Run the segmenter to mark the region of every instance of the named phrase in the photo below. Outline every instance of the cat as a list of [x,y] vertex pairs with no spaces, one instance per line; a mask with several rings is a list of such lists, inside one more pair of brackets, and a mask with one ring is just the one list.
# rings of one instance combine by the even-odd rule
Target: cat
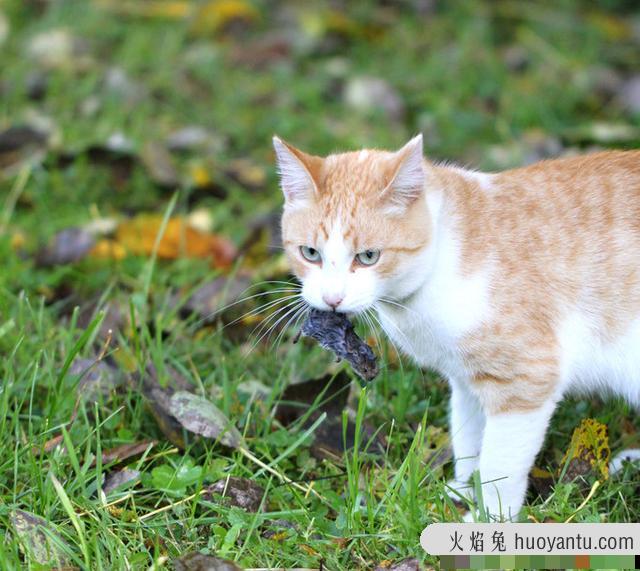
[[[455,461],[453,480],[447,484],[450,496],[473,498],[469,480],[477,469],[481,478],[485,511],[495,520],[517,519],[523,506],[530,472],[557,404],[569,391],[619,394],[635,406],[640,406],[640,151],[611,151],[540,162],[531,166],[489,174],[431,162],[423,158],[423,142],[420,134],[396,152],[364,150],[319,157],[302,152],[279,138],[273,139],[284,202],[282,218],[282,241],[305,302],[316,308],[357,314],[374,309],[385,334],[420,366],[432,368],[448,380],[451,389],[450,430]],[[468,512],[463,519],[473,521],[474,513]]]

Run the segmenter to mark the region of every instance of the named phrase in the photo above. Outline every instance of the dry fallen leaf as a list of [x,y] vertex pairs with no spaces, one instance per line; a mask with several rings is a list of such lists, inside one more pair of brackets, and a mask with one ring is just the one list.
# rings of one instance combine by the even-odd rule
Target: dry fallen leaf
[[574,430],[570,444],[561,465],[568,463],[564,477],[564,481],[572,481],[577,477],[593,473],[599,480],[606,480],[609,476],[609,467],[610,453],[607,426],[594,419],[584,419],[580,425]]
[[[230,241],[214,234],[202,232],[190,227],[182,217],[174,217],[169,220],[159,243],[157,252],[158,258],[169,259],[176,259],[182,257],[189,257],[209,259],[214,267],[229,267],[236,256],[236,249]],[[116,231],[116,241],[128,252],[132,254],[149,256],[153,253],[157,238],[160,232],[163,219],[162,215],[154,215],[144,214],[120,224]]]
[[265,492],[263,488],[254,482],[246,478],[234,477],[228,477],[220,480],[209,486],[208,486],[203,498],[211,501],[213,494],[221,495],[227,499],[229,504],[246,510],[250,512],[257,512],[262,502]]
[[176,371],[172,367],[164,366],[166,386],[163,387],[160,383],[158,372],[154,365],[149,364],[142,375],[135,373],[132,377],[132,389],[141,391],[144,396],[149,407],[161,430],[170,442],[183,449],[185,445],[182,426],[172,414],[170,403],[171,396],[177,390],[188,390],[193,387]]
[[267,180],[267,174],[264,167],[249,160],[249,159],[242,158],[230,161],[225,170],[226,174],[244,186],[255,190],[264,188]]
[[219,409],[207,399],[186,391],[178,391],[170,397],[169,409],[173,415],[183,427],[192,432],[213,439],[218,439],[223,444],[232,448],[238,448],[242,442],[242,437],[240,433]]
[[[142,454],[154,446],[157,443],[154,441],[141,441],[143,442],[127,443],[102,452],[102,466],[113,463],[119,463],[132,457]],[[95,466],[95,461],[93,463]]]
[[69,560],[62,549],[72,550],[50,523],[38,516],[23,510],[13,510],[10,514],[10,519],[16,534],[20,540],[20,546],[27,558],[36,562],[41,565],[55,566],[57,568],[68,566]]
[[68,264],[80,261],[89,254],[95,244],[95,240],[93,236],[85,230],[81,228],[72,227],[63,230],[57,233],[50,244],[39,252],[36,256],[36,260],[39,266],[47,267],[57,265]]
[[141,476],[141,472],[134,469],[124,469],[119,471],[113,472],[106,476],[102,489],[107,496],[112,492],[138,481]]
[[206,35],[228,31],[230,28],[247,27],[254,23],[259,17],[258,11],[249,3],[243,0],[210,0],[199,5],[194,14],[192,25],[192,29],[195,34],[202,35]]

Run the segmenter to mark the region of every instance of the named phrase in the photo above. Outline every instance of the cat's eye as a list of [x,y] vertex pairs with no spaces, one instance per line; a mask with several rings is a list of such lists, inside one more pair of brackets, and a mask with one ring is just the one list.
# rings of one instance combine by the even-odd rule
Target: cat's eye
[[361,264],[365,266],[371,266],[375,264],[379,260],[380,254],[380,250],[367,250],[356,255],[356,260]]
[[308,261],[313,263],[317,263],[321,261],[321,256],[320,252],[316,249],[311,247],[305,246],[300,246],[300,252],[303,257]]

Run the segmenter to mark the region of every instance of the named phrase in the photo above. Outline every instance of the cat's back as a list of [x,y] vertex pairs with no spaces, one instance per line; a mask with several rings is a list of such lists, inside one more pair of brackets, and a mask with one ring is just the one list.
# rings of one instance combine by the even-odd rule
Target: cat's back
[[[564,381],[572,386],[579,381],[582,388],[595,386],[606,379],[615,392],[624,394],[633,402],[640,402],[640,358],[634,348],[640,343],[640,151],[612,151],[547,161],[487,176],[476,183],[470,178],[465,190],[458,190],[455,208],[464,213],[456,227],[461,237],[462,264],[470,275],[489,267],[492,315],[474,341],[481,336],[504,347],[514,359],[544,338],[562,348],[552,351],[559,357]],[[507,333],[495,339],[493,327]]]
[[[525,207],[541,200],[553,201],[553,206],[577,207],[584,206],[618,206],[618,202],[624,201],[627,206],[636,202],[640,203],[640,150],[635,151],[608,151],[542,161],[528,166],[512,169],[491,175],[488,191],[501,204]],[[566,208],[558,213],[567,212]]]
[[464,213],[461,227],[470,262],[484,258],[490,249],[497,249],[504,259],[526,267],[526,263],[545,263],[562,260],[568,262],[592,262],[600,260],[604,251],[637,249],[640,257],[640,151],[610,151],[545,161],[528,166],[488,175],[479,183],[468,184],[468,191],[458,193],[454,210]]

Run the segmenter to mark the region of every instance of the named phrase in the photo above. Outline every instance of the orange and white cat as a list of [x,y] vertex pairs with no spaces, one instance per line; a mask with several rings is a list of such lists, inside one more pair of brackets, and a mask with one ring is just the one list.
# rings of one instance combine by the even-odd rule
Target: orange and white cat
[[274,142],[285,202],[282,224],[283,242],[293,270],[301,282],[303,299],[315,308],[353,313],[374,309],[386,334],[420,365],[437,370],[451,385],[451,433],[455,459],[455,480],[449,483],[452,492],[469,493],[468,480],[479,469],[485,507],[493,517],[516,518],[523,504],[529,474],[558,401],[570,390],[617,394],[640,407],[640,151],[606,152],[545,162],[491,175],[425,161],[421,135],[396,152],[365,150],[320,157],[308,155],[275,137]]

